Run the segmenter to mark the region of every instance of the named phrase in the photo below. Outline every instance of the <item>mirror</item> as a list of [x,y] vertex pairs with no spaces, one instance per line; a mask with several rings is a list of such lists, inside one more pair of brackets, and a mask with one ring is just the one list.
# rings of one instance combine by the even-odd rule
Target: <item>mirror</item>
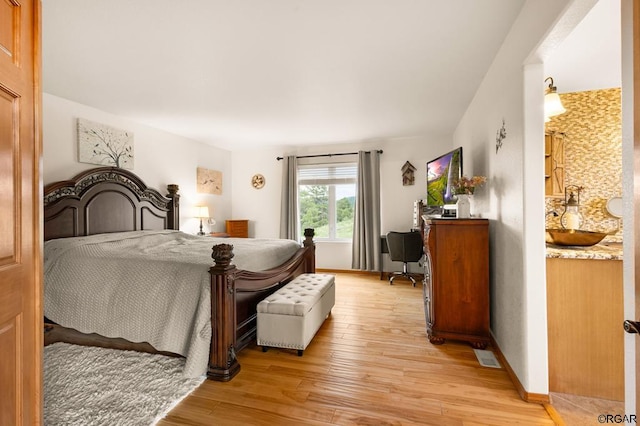
[[623,202],[622,197],[613,197],[607,201],[606,208],[607,212],[612,216],[618,218],[622,218],[623,214]]

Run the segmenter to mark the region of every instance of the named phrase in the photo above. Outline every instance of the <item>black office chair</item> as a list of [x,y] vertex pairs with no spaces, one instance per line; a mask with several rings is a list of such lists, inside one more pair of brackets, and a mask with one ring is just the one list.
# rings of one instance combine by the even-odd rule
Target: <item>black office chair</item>
[[392,261],[399,261],[403,262],[403,272],[391,272],[389,280],[391,286],[395,278],[399,276],[403,276],[409,279],[415,288],[416,283],[415,279],[408,273],[408,262],[419,262],[423,255],[423,242],[421,233],[417,231],[405,232],[397,232],[393,231],[386,234],[387,243],[390,257]]

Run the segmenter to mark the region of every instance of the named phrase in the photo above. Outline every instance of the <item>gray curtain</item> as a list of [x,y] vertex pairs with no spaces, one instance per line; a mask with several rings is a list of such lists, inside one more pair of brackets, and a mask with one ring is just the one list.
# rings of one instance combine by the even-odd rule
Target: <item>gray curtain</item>
[[299,242],[301,238],[298,228],[298,211],[297,188],[297,156],[288,156],[283,159],[283,176],[282,185],[281,208],[280,233],[280,238],[285,239],[291,239]]
[[358,177],[354,218],[354,223],[352,261],[352,268],[369,271],[380,271],[380,259],[381,243],[380,238],[381,234],[380,215],[380,154],[376,149],[369,152],[362,151],[358,152]]

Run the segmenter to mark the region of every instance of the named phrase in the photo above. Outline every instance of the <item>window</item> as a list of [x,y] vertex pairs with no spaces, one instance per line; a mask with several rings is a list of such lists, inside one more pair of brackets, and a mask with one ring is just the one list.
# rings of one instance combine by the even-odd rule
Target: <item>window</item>
[[300,229],[314,228],[316,240],[351,240],[353,232],[354,208],[356,191],[357,165],[353,163],[335,163],[331,164],[299,165],[298,170],[298,190],[300,225]]

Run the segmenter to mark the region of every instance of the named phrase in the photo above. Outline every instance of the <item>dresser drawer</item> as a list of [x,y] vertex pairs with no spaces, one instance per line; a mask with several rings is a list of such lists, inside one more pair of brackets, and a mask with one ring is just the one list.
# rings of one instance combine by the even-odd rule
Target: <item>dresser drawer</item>
[[231,237],[248,238],[248,220],[226,220],[226,233]]

